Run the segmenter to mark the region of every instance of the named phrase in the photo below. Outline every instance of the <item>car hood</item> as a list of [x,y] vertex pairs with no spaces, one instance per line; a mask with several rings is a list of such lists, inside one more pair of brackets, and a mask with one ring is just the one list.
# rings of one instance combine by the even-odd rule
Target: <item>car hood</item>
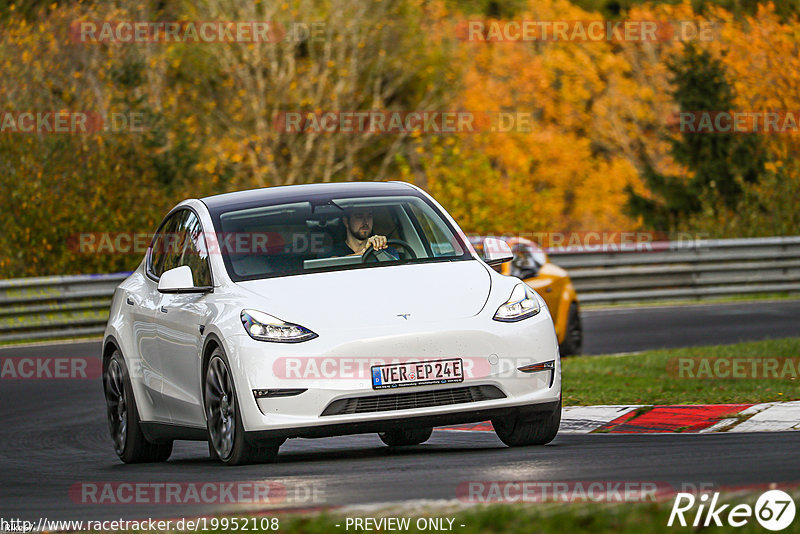
[[387,324],[397,324],[401,314],[410,314],[415,321],[435,321],[471,317],[479,313],[486,303],[491,287],[491,277],[481,262],[475,260],[399,265],[310,274],[241,282],[237,283],[239,287],[258,296],[262,311],[276,316],[284,321],[298,323],[313,329],[315,324],[332,324],[340,322],[360,326],[377,326]]

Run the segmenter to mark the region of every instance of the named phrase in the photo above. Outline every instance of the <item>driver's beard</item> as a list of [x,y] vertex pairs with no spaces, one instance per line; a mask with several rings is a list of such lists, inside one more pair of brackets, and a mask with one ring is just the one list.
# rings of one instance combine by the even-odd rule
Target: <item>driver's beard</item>
[[356,238],[363,241],[369,238],[371,232],[371,228],[363,228],[363,227],[356,230],[354,232],[352,228],[351,227],[351,231]]

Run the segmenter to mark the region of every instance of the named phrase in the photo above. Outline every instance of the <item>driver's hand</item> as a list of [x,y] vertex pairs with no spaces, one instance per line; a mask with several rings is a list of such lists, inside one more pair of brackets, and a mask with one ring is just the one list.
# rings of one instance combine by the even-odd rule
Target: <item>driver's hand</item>
[[369,237],[366,244],[365,251],[368,250],[370,245],[371,245],[373,249],[377,251],[387,248],[387,239],[385,236],[376,235]]

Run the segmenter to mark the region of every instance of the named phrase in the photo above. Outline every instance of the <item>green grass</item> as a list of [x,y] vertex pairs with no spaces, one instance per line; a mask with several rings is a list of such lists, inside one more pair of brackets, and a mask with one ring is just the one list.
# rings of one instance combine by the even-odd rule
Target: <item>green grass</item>
[[800,378],[772,379],[696,379],[678,378],[667,371],[668,362],[674,358],[695,357],[727,357],[746,358],[781,357],[800,358],[800,338],[781,339],[725,345],[649,351],[623,355],[569,357],[562,360],[563,401],[565,405],[634,404],[703,404],[754,403],[795,400],[800,399]]

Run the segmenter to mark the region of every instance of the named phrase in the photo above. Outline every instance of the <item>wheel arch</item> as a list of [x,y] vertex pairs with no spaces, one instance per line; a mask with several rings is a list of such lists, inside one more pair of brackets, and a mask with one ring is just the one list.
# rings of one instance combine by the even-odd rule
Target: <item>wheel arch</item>
[[102,367],[104,371],[107,365],[111,358],[111,357],[115,350],[118,350],[124,359],[124,355],[121,348],[119,343],[113,335],[108,335],[104,340],[102,350]]
[[200,370],[201,374],[200,379],[201,391],[200,391],[203,408],[203,417],[205,421],[207,418],[205,407],[205,377],[208,365],[211,355],[217,347],[224,352],[226,351],[220,338],[214,333],[209,333],[204,340],[201,355],[201,363]]

